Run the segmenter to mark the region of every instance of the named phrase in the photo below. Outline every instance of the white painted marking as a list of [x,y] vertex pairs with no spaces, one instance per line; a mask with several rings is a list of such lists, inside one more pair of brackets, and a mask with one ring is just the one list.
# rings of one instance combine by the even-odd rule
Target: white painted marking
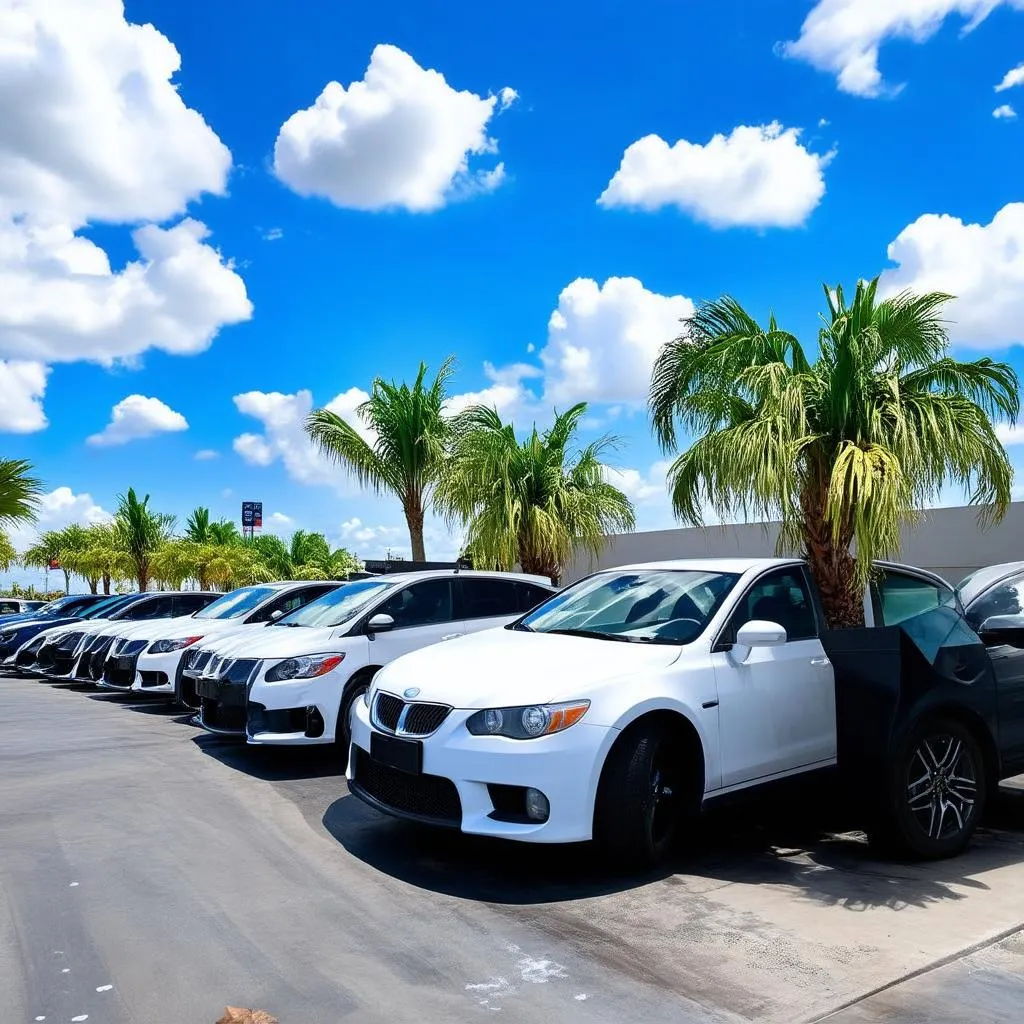
[[83,1014],[71,1018],[71,1021],[75,1024],[78,1022],[82,1022],[87,1020],[89,1015],[87,1014]]
[[69,887],[75,887],[79,886],[80,883],[78,881],[74,881],[69,884]]
[[70,968],[64,968],[63,970],[62,968],[62,973],[70,973]]
[[34,1018],[36,1022],[41,1022],[46,1020],[46,1016],[38,1016]]
[[100,993],[112,990],[113,986],[109,984],[101,986],[96,988],[96,992]]
[[[508,994],[515,991],[506,977],[493,977],[490,981],[485,983],[467,984],[465,987],[467,991],[498,996]],[[486,1003],[486,998],[480,1001]]]
[[517,964],[522,980],[534,984],[543,984],[552,979],[566,979],[568,975],[565,967],[553,961],[545,959],[536,959],[526,955],[520,958]]
[[582,993],[574,996],[575,1001],[584,1001],[588,998],[587,994]]

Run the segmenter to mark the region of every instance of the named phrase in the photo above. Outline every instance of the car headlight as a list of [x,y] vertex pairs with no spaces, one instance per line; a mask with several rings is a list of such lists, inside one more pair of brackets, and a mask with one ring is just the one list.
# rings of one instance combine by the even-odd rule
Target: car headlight
[[344,660],[344,654],[319,654],[287,659],[280,662],[268,671],[264,677],[266,682],[271,682],[310,678],[321,676],[331,671]]
[[155,641],[149,648],[149,653],[158,654],[163,654],[181,650],[192,645],[202,639],[202,635],[173,639],[163,639]]
[[590,700],[584,700],[557,704],[507,708],[495,708],[478,711],[467,720],[466,727],[472,735],[499,736],[514,739],[531,739],[563,731],[581,720],[590,706]]

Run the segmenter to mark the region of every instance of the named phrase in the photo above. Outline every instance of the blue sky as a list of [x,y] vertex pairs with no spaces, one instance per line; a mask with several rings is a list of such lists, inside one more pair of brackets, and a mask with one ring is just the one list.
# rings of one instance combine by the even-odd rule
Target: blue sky
[[[641,528],[671,526],[662,456],[651,439],[641,404],[651,357],[692,302],[728,292],[810,340],[822,305],[821,286],[887,271],[887,287],[941,288],[961,296],[949,313],[958,354],[998,354],[1024,373],[1024,191],[1022,185],[1024,66],[1024,0],[803,0],[663,0],[497,6],[313,3],[234,2],[96,0],[85,15],[72,0],[30,1],[0,13],[0,42],[17,54],[17,71],[0,78],[0,452],[32,460],[48,489],[42,526],[103,517],[129,485],[183,518],[197,503],[237,519],[242,499],[262,500],[269,529],[318,528],[367,557],[408,547],[398,504],[360,492],[307,449],[299,429],[305,404],[335,401],[347,416],[375,377],[412,377],[419,362],[458,357],[457,394],[480,393],[523,428],[580,398],[592,401],[591,429],[622,435],[618,480],[636,500]],[[428,534],[428,556],[451,556],[457,542],[437,523]],[[1009,451],[1024,466],[1023,434]]]

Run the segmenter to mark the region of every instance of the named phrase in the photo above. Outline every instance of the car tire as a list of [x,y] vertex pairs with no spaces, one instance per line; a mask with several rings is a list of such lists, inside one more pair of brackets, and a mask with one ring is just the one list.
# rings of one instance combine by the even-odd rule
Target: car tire
[[642,869],[654,866],[668,855],[679,836],[684,824],[695,817],[699,804],[691,795],[694,791],[693,780],[687,778],[687,759],[681,755],[678,738],[659,723],[641,724],[620,737],[609,755],[603,770],[595,808],[594,839],[605,857],[616,866],[627,869]]
[[347,771],[351,739],[351,732],[349,724],[349,718],[355,701],[362,698],[363,694],[368,690],[370,680],[365,678],[352,683],[344,691],[335,728],[335,747],[337,751],[342,772]]
[[877,837],[885,848],[920,859],[939,859],[960,855],[969,844],[985,808],[988,786],[983,753],[975,737],[964,724],[953,718],[937,718],[918,723],[909,733],[892,762],[882,826]]

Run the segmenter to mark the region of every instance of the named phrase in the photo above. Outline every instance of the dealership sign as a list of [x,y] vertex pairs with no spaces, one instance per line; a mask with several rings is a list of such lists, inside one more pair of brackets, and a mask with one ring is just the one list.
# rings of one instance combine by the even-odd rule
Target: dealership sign
[[243,530],[262,529],[262,502],[242,502],[242,522]]

